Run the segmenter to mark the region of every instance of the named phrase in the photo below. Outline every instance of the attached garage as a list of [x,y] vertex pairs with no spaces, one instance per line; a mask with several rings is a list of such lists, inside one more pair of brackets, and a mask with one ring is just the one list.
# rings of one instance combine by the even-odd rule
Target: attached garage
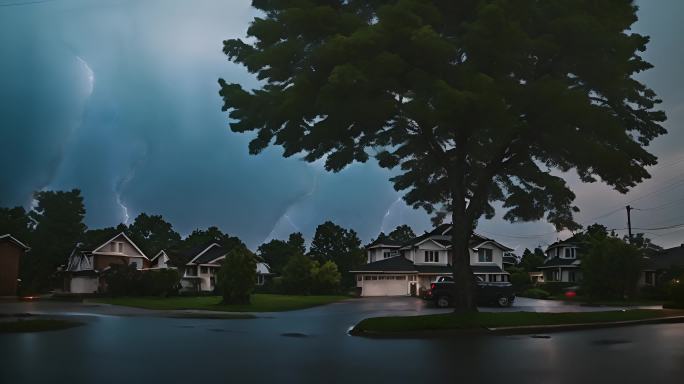
[[394,296],[409,295],[408,276],[404,275],[377,275],[358,275],[357,279],[362,279],[357,286],[361,287],[361,296]]

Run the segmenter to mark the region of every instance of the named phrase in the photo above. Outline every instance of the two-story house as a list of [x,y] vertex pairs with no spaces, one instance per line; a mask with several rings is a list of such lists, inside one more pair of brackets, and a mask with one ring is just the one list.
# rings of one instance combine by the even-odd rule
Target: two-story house
[[79,244],[72,252],[67,261],[64,276],[64,291],[74,293],[94,293],[104,289],[104,279],[101,279],[101,274],[113,264],[134,264],[138,270],[149,267],[150,262],[145,253],[123,232],[100,244]]
[[[169,251],[163,250],[158,253],[152,260],[150,269],[159,269],[174,268],[178,270],[181,275],[181,290],[189,292],[211,292],[215,290],[218,277],[218,273],[224,260],[229,252],[229,249],[227,249],[216,242],[212,242],[180,251]],[[271,274],[268,265],[258,258],[257,260],[256,270],[257,274],[257,285],[263,285]]]
[[543,265],[539,267],[543,274],[543,278],[545,282],[578,282],[582,280],[581,260],[578,256],[581,246],[575,236],[565,240],[556,242],[550,245],[545,251],[546,257]]
[[[415,238],[402,245],[391,243],[386,240],[369,244],[366,248],[368,264],[351,272],[356,275],[357,287],[361,288],[361,296],[387,296],[418,295],[429,287],[431,282],[438,276],[452,276],[451,232],[453,227],[449,224],[443,224],[431,231]],[[469,243],[470,263],[474,275],[481,280],[493,282],[508,281],[508,273],[503,270],[503,254],[513,250],[493,240],[480,235],[473,235]]]

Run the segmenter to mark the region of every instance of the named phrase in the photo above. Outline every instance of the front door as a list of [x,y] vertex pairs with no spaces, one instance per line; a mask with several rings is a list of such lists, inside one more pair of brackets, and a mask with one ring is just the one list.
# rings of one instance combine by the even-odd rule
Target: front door
[[411,282],[410,285],[410,295],[413,296],[417,296],[416,283],[417,282]]

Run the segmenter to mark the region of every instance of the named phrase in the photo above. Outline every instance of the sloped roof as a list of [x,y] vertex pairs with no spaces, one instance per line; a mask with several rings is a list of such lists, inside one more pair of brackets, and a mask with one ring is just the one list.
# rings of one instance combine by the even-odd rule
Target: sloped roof
[[369,248],[381,245],[384,245],[390,247],[398,247],[402,246],[403,242],[398,241],[387,238],[383,238],[385,239],[377,239],[365,246],[367,247],[364,248]]
[[557,257],[545,260],[544,264],[538,268],[564,267],[579,267],[580,261],[579,259],[569,259]]
[[409,260],[401,256],[396,256],[369,263],[349,272],[412,272],[414,273],[418,271],[415,265]]
[[208,264],[216,259],[226,255],[229,251],[227,249],[219,245],[213,247],[199,256],[199,257],[192,261],[193,264]]
[[565,245],[579,245],[580,243],[579,239],[577,234],[576,234],[567,239],[563,240],[557,241],[548,246],[546,250],[547,251],[550,249]]
[[677,267],[684,267],[684,245],[676,247],[669,248],[656,253],[647,258],[647,265],[652,268],[657,269],[666,269],[674,266]]
[[5,235],[0,235],[0,241],[6,241],[14,244],[19,247],[24,249],[26,251],[31,249],[26,245],[11,235],[9,234],[3,234]]

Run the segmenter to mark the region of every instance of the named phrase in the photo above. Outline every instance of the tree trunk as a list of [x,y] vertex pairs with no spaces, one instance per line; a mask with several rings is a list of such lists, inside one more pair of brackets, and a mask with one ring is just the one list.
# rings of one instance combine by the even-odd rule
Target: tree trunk
[[453,298],[454,312],[458,313],[471,312],[477,312],[477,307],[475,298],[476,292],[475,283],[470,264],[469,241],[473,231],[471,223],[468,223],[463,213],[457,214],[455,211],[452,216],[452,263],[454,282],[454,291]]

